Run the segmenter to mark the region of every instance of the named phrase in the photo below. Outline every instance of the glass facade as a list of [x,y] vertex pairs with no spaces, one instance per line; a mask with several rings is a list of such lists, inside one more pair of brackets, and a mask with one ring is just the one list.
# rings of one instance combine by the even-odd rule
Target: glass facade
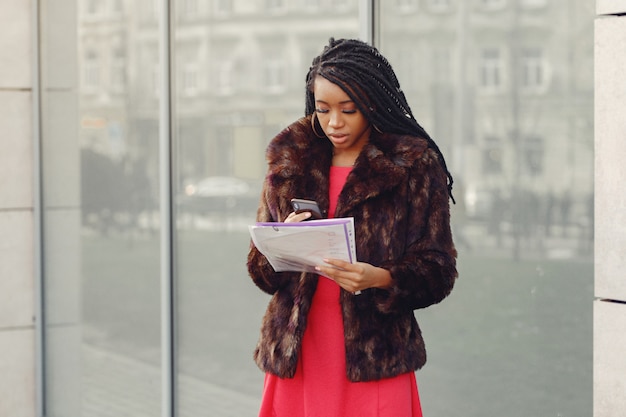
[[[425,415],[465,416],[592,415],[593,184],[593,4],[592,0],[408,1],[312,1],[83,0],[41,3],[43,206],[45,414],[52,417],[196,415],[225,416],[256,415],[264,377],[251,360],[267,298],[248,279],[245,264],[249,241],[247,225],[253,222],[265,168],[264,150],[271,137],[304,113],[304,78],[312,59],[331,37],[357,37],[364,32],[362,16],[373,10],[375,41],[394,67],[415,116],[441,147],[454,178],[453,230],[459,253],[459,281],[448,300],[416,313],[425,337],[430,361],[417,375]],[[171,194],[164,194],[163,173],[171,167]],[[165,136],[170,146],[165,158],[159,141]],[[170,29],[169,48],[163,48],[163,34]],[[163,286],[163,275],[171,275],[171,286]],[[163,132],[165,117],[172,132]]]

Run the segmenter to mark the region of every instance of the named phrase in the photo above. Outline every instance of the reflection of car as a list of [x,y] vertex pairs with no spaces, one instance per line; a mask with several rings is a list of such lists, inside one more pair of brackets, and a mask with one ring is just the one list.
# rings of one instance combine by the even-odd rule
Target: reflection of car
[[205,178],[199,181],[186,183],[183,188],[180,203],[183,209],[193,212],[204,214],[216,211],[230,211],[234,210],[242,212],[245,211],[256,210],[259,194],[259,190],[255,187],[253,183],[234,177],[213,176]]

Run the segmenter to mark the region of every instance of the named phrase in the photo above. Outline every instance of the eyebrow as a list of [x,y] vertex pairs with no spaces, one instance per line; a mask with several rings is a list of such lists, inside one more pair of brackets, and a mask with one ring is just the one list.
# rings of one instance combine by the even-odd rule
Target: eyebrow
[[[345,104],[354,103],[354,101],[350,99],[347,100],[341,101],[340,100],[339,104]],[[317,103],[320,103],[327,104],[329,103],[323,100],[318,99],[314,101]]]

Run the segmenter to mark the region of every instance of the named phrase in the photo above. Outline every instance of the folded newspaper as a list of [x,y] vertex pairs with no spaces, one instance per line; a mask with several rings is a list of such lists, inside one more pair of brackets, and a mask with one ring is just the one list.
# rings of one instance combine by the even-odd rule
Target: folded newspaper
[[315,266],[325,264],[324,259],[332,258],[339,259],[352,263],[356,262],[356,255],[354,231],[354,219],[350,217],[302,221],[304,222],[286,223],[275,222],[259,223],[249,226],[250,235],[254,244],[261,253],[266,256],[275,271],[303,271],[316,273]]

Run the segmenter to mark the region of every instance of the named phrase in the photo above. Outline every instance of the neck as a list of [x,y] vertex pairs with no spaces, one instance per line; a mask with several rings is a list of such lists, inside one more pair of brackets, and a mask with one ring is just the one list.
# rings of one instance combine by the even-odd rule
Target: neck
[[337,149],[333,149],[333,153],[332,164],[334,166],[353,166],[360,152],[348,151],[344,151]]

